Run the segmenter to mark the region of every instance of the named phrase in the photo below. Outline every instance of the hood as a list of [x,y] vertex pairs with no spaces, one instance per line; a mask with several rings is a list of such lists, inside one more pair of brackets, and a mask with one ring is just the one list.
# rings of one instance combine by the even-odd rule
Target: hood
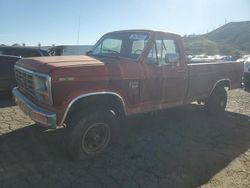
[[17,65],[21,65],[20,66],[34,71],[48,74],[51,70],[58,68],[65,67],[73,67],[92,66],[102,66],[105,64],[99,60],[92,57],[86,56],[48,56],[46,57],[38,57],[26,58],[22,59],[17,62]]

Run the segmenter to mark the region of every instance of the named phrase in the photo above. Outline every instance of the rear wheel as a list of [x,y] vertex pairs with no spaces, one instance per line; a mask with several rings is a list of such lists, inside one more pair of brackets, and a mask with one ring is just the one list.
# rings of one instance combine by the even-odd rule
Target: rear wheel
[[72,117],[72,121],[69,122],[70,133],[68,143],[68,152],[72,159],[81,160],[85,159],[89,157],[98,155],[98,154],[104,152],[108,145],[109,145],[114,124],[114,115],[110,112],[106,111],[102,111],[86,115],[84,114]]
[[227,93],[225,88],[223,87],[218,87],[216,88],[215,88],[211,95],[205,100],[205,108],[209,113],[214,114],[222,112],[225,110],[227,103]]

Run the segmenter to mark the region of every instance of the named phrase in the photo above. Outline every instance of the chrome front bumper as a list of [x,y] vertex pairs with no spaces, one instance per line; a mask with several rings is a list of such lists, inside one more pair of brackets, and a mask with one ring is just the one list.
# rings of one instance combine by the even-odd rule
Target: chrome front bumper
[[46,110],[40,107],[35,104],[21,93],[16,86],[12,91],[14,97],[16,102],[20,108],[26,115],[30,116],[31,119],[44,127],[51,129],[55,129],[56,127],[56,114],[52,112]]

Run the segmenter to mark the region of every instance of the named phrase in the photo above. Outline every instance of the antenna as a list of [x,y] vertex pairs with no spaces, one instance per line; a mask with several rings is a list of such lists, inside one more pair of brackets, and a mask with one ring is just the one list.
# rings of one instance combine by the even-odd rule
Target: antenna
[[77,37],[77,45],[79,45],[79,40],[80,26],[80,15],[78,18],[78,24]]

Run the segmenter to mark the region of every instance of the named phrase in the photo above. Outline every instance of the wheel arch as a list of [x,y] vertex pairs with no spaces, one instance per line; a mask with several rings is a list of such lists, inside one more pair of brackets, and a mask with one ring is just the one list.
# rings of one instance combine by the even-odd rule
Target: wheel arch
[[70,102],[65,111],[62,119],[60,124],[62,125],[66,122],[70,115],[70,114],[75,112],[76,111],[84,109],[84,106],[93,105],[94,103],[95,107],[89,109],[92,109],[90,110],[100,107],[107,106],[116,114],[114,115],[122,116],[126,115],[126,107],[124,99],[118,94],[114,92],[92,92],[94,93],[89,93],[80,95],[76,97]]
[[225,87],[223,88],[227,87],[229,91],[231,88],[231,80],[228,78],[224,78],[226,79],[221,79],[216,82],[213,87],[209,95],[210,97],[211,95],[216,88],[219,87]]

